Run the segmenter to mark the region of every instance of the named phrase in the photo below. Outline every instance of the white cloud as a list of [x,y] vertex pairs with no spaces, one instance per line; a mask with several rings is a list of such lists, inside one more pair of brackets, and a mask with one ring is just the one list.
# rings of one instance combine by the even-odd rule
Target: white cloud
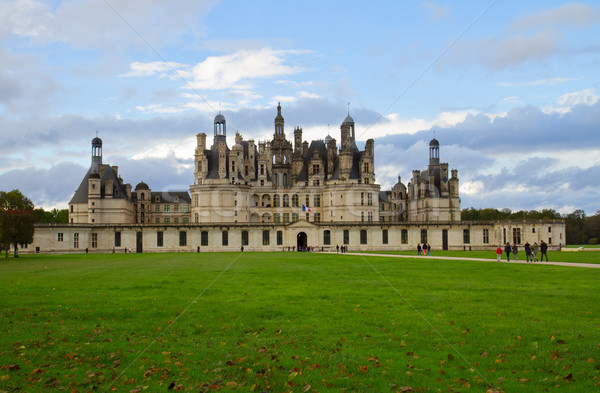
[[63,42],[78,48],[101,48],[113,51],[131,45],[139,47],[148,47],[140,37],[156,46],[174,42],[174,38],[199,25],[198,21],[207,14],[217,1],[213,0],[180,0],[175,7],[170,1],[156,0],[112,0],[108,1],[96,0],[62,1],[53,9],[46,2],[31,0],[17,0],[0,3],[0,30],[6,33],[30,37],[33,44],[43,44]]
[[398,114],[394,113],[384,116],[383,120],[373,124],[357,124],[356,129],[357,139],[362,140],[396,134],[414,134],[420,131],[425,130],[435,129],[436,127],[443,128],[454,126],[464,121],[469,114],[473,115],[479,113],[476,109],[468,109],[466,110],[441,112],[436,118],[432,119],[415,118],[409,119],[400,118]]
[[459,190],[461,194],[470,195],[477,195],[482,194],[485,188],[483,182],[481,181],[472,181],[470,182],[464,182],[459,185]]
[[241,50],[234,53],[222,56],[211,56],[204,61],[195,65],[188,73],[184,72],[183,76],[190,80],[190,86],[195,89],[205,90],[244,89],[251,89],[250,80],[255,79],[270,78],[299,73],[303,69],[299,66],[286,64],[286,58],[293,55],[298,55],[306,52],[291,50],[274,50],[270,48],[263,48],[259,50]]
[[568,25],[580,27],[585,27],[593,24],[600,23],[600,12],[597,8],[590,4],[575,3],[573,4],[564,4],[554,9],[548,10],[526,16],[518,19],[509,25],[509,29],[526,30],[540,28],[556,27],[561,26]]
[[152,76],[158,73],[161,78],[165,77],[169,74],[171,74],[179,69],[185,69],[191,67],[188,65],[171,62],[168,63],[164,62],[152,62],[148,63],[136,62],[132,62],[130,66],[131,71],[118,76],[125,77],[139,77]]
[[517,82],[498,82],[497,85],[501,87],[513,87],[534,86],[545,86],[543,85],[550,86],[555,85],[567,82],[576,80],[579,78],[559,77],[551,77],[549,78],[545,78],[531,81]]
[[449,16],[450,12],[450,7],[446,6],[440,6],[432,3],[428,1],[424,1],[421,6],[426,9],[430,14],[431,17],[436,21],[437,21],[446,17]]
[[542,108],[542,111],[547,114],[556,113],[562,115],[571,112],[572,108],[578,105],[592,106],[598,102],[600,98],[591,87],[580,91],[565,94],[559,97],[555,106],[547,106]]

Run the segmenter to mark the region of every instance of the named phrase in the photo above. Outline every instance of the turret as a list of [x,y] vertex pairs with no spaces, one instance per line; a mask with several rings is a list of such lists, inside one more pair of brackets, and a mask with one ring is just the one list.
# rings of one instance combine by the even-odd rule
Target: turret
[[94,173],[99,173],[99,167],[102,163],[102,141],[99,137],[95,137],[92,141],[92,155],[91,172]]

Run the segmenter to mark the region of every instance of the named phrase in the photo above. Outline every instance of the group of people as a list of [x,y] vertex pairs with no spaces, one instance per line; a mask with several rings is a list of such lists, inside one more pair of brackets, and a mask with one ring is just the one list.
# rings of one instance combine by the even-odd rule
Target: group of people
[[[540,261],[543,261],[544,256],[548,262],[547,250],[549,245],[542,240],[539,246],[536,241],[532,246],[529,242],[525,242],[524,246],[526,257],[526,262],[538,262],[537,256],[539,251],[541,254]],[[510,260],[510,255],[512,251],[515,261],[517,261],[518,249],[516,243],[513,243],[512,246],[507,242],[504,248],[504,252],[506,253],[507,261],[508,263]],[[503,249],[499,246],[496,251],[497,257],[497,261],[500,261],[503,253]]]
[[422,255],[426,256],[429,255],[431,256],[431,246],[427,243],[423,243],[423,245],[417,244],[417,255]]
[[341,247],[338,245],[336,245],[336,253],[342,252],[340,253],[346,253],[348,250],[348,246],[346,245],[342,245]]

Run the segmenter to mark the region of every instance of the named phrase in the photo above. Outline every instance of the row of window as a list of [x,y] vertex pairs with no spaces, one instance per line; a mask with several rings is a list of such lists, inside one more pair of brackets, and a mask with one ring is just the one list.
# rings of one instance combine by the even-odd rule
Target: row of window
[[[513,228],[513,243],[517,244],[521,244],[521,228]],[[179,231],[179,246],[187,246],[187,231]],[[331,245],[331,234],[330,230],[323,230],[323,245]],[[262,244],[266,246],[270,245],[270,231],[264,230],[262,236]],[[200,246],[208,246],[208,231],[202,231],[200,238]],[[249,235],[248,231],[242,231],[241,236],[241,245],[246,247],[249,243]],[[470,244],[471,231],[468,229],[463,229],[463,244]],[[360,244],[368,244],[367,230],[360,230]],[[98,233],[91,233],[91,248],[98,248]],[[408,230],[402,228],[401,233],[401,244],[408,244]],[[121,247],[121,232],[115,232],[114,237],[114,247]],[[420,234],[420,243],[428,243],[427,230],[423,229]],[[221,245],[228,246],[228,231],[222,231]],[[343,230],[343,244],[348,246],[350,235],[349,230]],[[157,247],[163,247],[163,231],[157,232]],[[283,231],[276,231],[277,245],[283,245]],[[388,244],[389,239],[388,230],[382,230],[382,244]],[[483,229],[483,244],[489,244],[489,229]],[[79,233],[74,233],[73,240],[73,248],[79,248]],[[64,238],[64,233],[57,233],[57,242],[63,242]],[[504,229],[504,243],[506,243],[506,229]],[[552,244],[552,238],[548,238],[548,243]]]
[[[163,220],[163,223],[166,224],[170,224],[171,222],[171,218],[167,217],[166,216]],[[189,222],[189,217],[183,217],[181,222],[184,224],[188,224]],[[178,217],[174,217],[172,223],[175,224],[179,224],[180,222],[179,218]],[[161,222],[161,218],[157,217],[155,219],[155,223],[158,224],[162,223]]]
[[[171,212],[171,205],[167,204],[163,205],[157,204],[159,205],[155,205],[155,212],[160,214],[161,210],[161,206],[163,206],[161,211],[167,213]],[[189,213],[189,205],[183,205],[181,210],[185,213]],[[180,211],[179,208],[180,205],[176,204],[173,207],[172,211],[176,213]],[[142,207],[143,209],[143,204]]]

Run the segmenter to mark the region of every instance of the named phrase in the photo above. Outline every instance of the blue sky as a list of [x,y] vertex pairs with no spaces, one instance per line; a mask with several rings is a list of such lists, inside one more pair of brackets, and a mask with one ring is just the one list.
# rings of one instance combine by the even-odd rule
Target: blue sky
[[425,1],[421,2],[361,1],[164,1],[158,0],[0,1],[0,190],[20,189],[39,206],[64,208],[90,164],[90,142],[97,130],[104,143],[104,162],[119,166],[122,177],[134,186],[143,179],[153,189],[187,189],[193,180],[193,154],[196,132],[212,133],[212,120],[219,110],[227,117],[229,138],[238,130],[247,139],[271,139],[277,102],[281,102],[288,136],[300,125],[307,140],[323,138],[328,133],[339,140],[339,127],[350,107],[360,141],[375,138],[377,182],[388,190],[400,175],[406,184],[413,170],[427,167],[427,144],[434,134],[441,144],[440,159],[459,171],[462,207],[526,209],[552,208],[564,213],[583,208],[588,215],[600,210],[600,6],[597,2],[533,1]]

